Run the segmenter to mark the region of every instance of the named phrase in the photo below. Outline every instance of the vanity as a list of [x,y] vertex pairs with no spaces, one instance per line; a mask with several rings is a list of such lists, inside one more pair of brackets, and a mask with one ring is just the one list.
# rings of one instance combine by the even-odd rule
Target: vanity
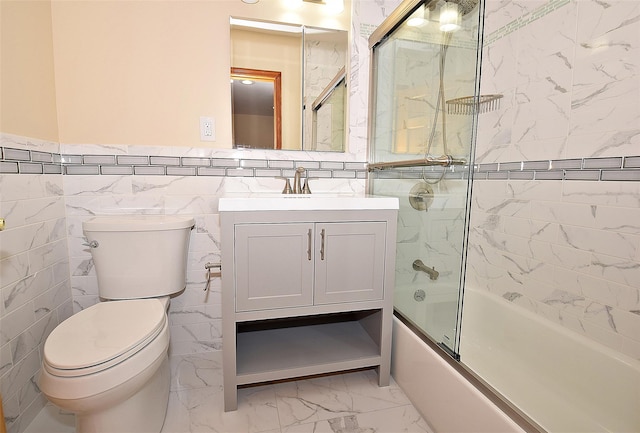
[[389,385],[396,239],[397,198],[344,195],[284,195],[254,194],[220,198],[219,203],[222,251],[223,371],[225,411],[237,410],[237,386],[370,367],[377,368],[379,386]]

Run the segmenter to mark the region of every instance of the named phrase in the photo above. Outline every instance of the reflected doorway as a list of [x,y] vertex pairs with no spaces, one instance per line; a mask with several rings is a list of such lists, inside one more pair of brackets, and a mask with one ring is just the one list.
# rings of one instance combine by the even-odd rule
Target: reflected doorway
[[233,138],[234,148],[247,148],[282,149],[281,100],[281,71],[272,71],[231,67],[232,104]]

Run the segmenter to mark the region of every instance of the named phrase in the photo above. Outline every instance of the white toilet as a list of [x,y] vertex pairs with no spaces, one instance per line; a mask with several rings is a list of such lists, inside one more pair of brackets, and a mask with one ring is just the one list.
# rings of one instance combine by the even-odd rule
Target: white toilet
[[55,405],[76,415],[76,433],[133,433],[160,432],[164,423],[169,395],[170,375],[168,362],[169,330],[167,312],[170,296],[184,290],[189,239],[194,220],[190,217],[172,216],[120,216],[116,217],[98,217],[84,223],[83,229],[90,247],[98,279],[99,294],[104,301],[85,309],[70,317],[53,330],[45,342],[42,368],[39,379],[39,386],[44,395]]

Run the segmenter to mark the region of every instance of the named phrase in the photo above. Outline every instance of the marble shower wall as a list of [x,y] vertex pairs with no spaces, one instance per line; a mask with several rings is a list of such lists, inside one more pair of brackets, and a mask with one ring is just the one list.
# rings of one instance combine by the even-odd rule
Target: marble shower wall
[[481,93],[504,93],[500,110],[479,115],[476,159],[478,170],[474,182],[467,285],[489,291],[625,355],[640,359],[640,169],[640,5],[639,1],[611,0],[487,1],[485,39],[482,69]]
[[[50,332],[62,321],[72,314],[72,306],[68,264],[67,241],[63,185],[61,174],[28,174],[32,169],[46,167],[60,173],[60,166],[53,160],[52,153],[58,153],[58,145],[53,143],[2,136],[2,172],[16,168],[21,163],[4,161],[15,158],[24,158],[25,154],[36,162],[21,162],[26,174],[17,176],[13,174],[0,174],[0,216],[6,219],[6,229],[0,232],[0,393],[3,399],[5,420],[9,432],[21,431],[46,403],[36,384],[36,375],[40,368],[43,345]],[[10,146],[12,150],[8,152],[4,146]]]

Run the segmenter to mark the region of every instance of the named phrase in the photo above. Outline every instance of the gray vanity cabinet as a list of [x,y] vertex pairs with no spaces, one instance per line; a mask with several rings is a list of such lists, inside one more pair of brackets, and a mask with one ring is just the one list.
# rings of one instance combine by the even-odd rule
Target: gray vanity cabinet
[[390,376],[390,362],[393,284],[395,264],[395,239],[397,211],[393,209],[337,210],[244,210],[236,211],[226,203],[221,208],[223,350],[224,398],[225,412],[237,409],[237,386],[367,367],[377,367],[380,387],[388,385]]
[[379,300],[383,298],[385,233],[386,222],[343,222],[339,223],[308,223],[242,224],[235,225],[236,311],[246,311],[314,305],[354,301]]
[[322,304],[374,300],[379,300],[383,299],[385,254],[386,242],[386,222],[368,222],[360,221],[358,222],[316,224],[316,242],[320,242],[316,257],[314,301],[316,305]]
[[305,306],[313,305],[313,283],[314,271],[312,238],[313,224],[307,223],[295,224],[241,224],[235,225],[234,257],[236,281],[236,311],[246,311]]

